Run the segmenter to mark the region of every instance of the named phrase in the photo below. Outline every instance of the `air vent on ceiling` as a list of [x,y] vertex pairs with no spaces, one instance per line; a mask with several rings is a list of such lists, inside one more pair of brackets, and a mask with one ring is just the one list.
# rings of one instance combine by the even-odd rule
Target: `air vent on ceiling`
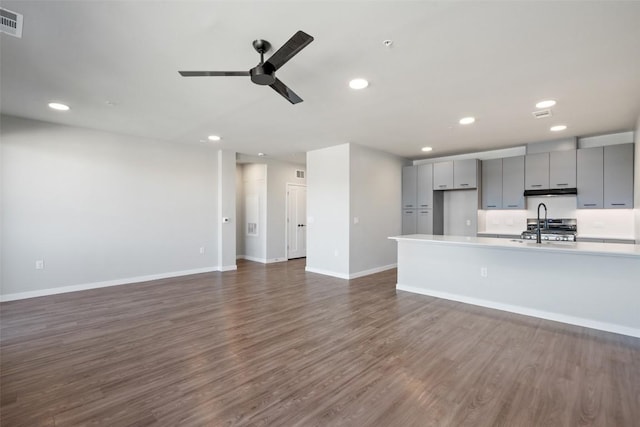
[[21,38],[22,32],[23,17],[22,15],[8,10],[0,7],[0,32],[2,32],[16,37]]
[[304,179],[305,177],[305,171],[303,170],[296,170],[296,178]]
[[535,111],[531,114],[537,119],[551,117],[552,115],[551,110],[547,109],[543,110]]

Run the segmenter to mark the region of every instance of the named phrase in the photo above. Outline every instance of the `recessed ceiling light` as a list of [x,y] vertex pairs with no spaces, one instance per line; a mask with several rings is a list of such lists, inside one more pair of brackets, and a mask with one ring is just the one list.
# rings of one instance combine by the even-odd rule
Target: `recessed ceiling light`
[[259,154],[258,152],[258,156],[262,157],[265,156],[265,153],[260,152]]
[[62,111],[67,111],[71,108],[70,107],[64,104],[55,102],[50,102],[48,105],[50,108],[55,110]]
[[552,107],[552,106],[556,105],[556,101],[554,100],[544,100],[542,101],[541,101],[536,104],[536,108],[540,108],[540,109]]
[[554,132],[562,131],[568,128],[567,127],[566,125],[556,125],[551,127],[550,130]]
[[354,79],[349,82],[349,86],[353,89],[357,89],[357,90],[366,88],[368,86],[369,82],[366,80],[362,78],[358,78]]
[[471,124],[475,122],[475,118],[473,117],[466,117],[459,120],[459,123],[463,125]]
[[210,141],[220,141],[221,139],[221,137],[217,135],[212,135],[208,136],[208,138]]
[[424,152],[429,152],[433,150],[433,148],[428,146],[424,147],[420,150]]
[[393,44],[393,41],[389,39],[383,41],[384,46],[389,47]]

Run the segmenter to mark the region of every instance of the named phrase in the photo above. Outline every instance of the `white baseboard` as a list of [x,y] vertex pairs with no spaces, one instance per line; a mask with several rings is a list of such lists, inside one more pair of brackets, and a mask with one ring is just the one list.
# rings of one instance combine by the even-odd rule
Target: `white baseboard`
[[640,329],[583,318],[540,310],[519,306],[459,295],[444,292],[404,285],[398,283],[395,289],[405,291],[464,303],[533,317],[605,331],[616,333],[640,338]]
[[204,268],[186,270],[134,277],[111,280],[75,285],[38,290],[0,295],[0,302],[12,301],[64,293],[107,287],[123,285],[143,282],[161,279],[211,272],[220,271],[220,267],[206,267]]
[[348,278],[352,279],[369,275],[392,269],[397,267],[397,263],[393,263],[395,264],[390,264],[385,266],[377,267],[372,269],[360,271],[360,272],[350,274]]
[[349,276],[346,274],[339,273],[327,270],[322,269],[318,269],[306,266],[304,271],[308,272],[320,274],[347,280],[349,279]]
[[310,267],[305,267],[305,271],[314,273],[321,274],[348,280],[357,278],[373,274],[395,268],[397,267],[397,263],[384,266],[378,267],[371,269],[349,274],[339,273],[327,270]]
[[229,265],[227,266],[223,266],[219,268],[219,271],[223,272],[228,271],[233,271],[237,270],[237,265]]
[[261,258],[245,255],[239,255],[238,254],[237,259],[243,259],[251,261],[258,262],[266,264],[280,262],[284,262],[288,260],[285,258],[273,258],[271,259]]

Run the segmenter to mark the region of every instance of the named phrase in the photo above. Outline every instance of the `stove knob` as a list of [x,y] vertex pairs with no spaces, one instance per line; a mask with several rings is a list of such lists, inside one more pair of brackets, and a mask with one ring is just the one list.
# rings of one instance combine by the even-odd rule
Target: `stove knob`
[[549,237],[547,236],[543,236],[543,240],[549,240]]
[[561,240],[562,239],[558,236],[554,239],[557,241]]

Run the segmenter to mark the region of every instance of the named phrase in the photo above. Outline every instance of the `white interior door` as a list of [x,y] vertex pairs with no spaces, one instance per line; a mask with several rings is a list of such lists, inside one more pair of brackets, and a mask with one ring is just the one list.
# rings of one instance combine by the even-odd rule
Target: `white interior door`
[[306,257],[306,196],[307,190],[306,186],[289,184],[287,186],[287,259]]

